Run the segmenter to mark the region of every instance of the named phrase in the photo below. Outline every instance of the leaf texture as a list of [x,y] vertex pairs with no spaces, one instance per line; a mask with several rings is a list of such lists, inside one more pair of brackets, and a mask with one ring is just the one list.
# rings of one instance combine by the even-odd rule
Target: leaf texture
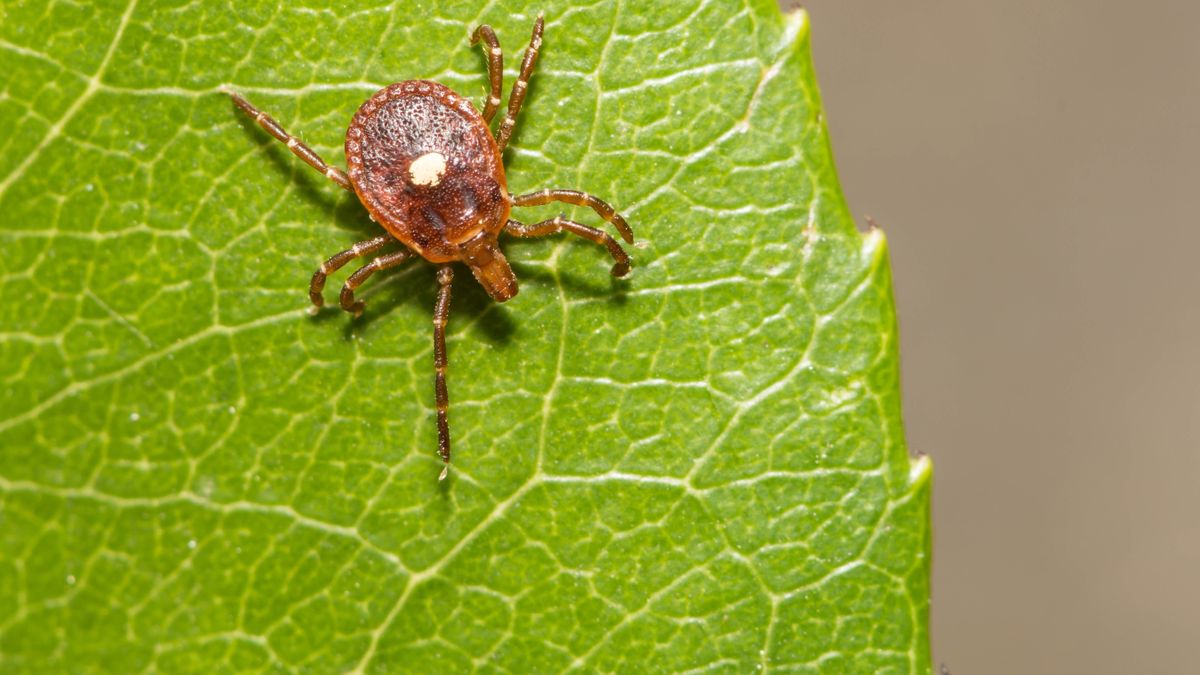
[[[494,24],[505,48],[509,84],[539,5],[303,1],[296,3],[6,3],[0,13],[0,216],[0,378],[0,668],[6,672],[424,672],[766,672],[928,672],[929,461],[907,455],[900,415],[896,326],[885,241],[880,230],[856,230],[837,183],[809,54],[807,16],[781,14],[770,0],[546,3],[546,41],[507,161],[513,193],[557,186],[587,190],[618,205],[642,240],[629,281],[611,280],[604,250],[576,237],[505,242],[523,291],[510,303],[494,304],[460,267],[449,325],[450,389],[455,458],[450,480],[437,482],[431,348],[435,269],[421,260],[371,280],[361,321],[332,309],[307,315],[306,280],[324,257],[379,232],[357,201],[299,161],[234,109],[218,87],[238,89],[336,165],[350,115],[377,88],[402,79],[436,79],[483,104],[487,61],[466,39],[480,21]],[[530,222],[559,212],[543,206],[516,215]],[[595,215],[570,207],[567,216],[591,224]]]

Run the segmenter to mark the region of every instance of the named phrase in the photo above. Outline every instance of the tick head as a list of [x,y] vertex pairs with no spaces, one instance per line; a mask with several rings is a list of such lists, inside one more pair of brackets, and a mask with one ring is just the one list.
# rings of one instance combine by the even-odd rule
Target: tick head
[[485,230],[460,246],[461,260],[469,266],[475,277],[493,299],[499,302],[504,302],[516,295],[518,291],[518,285],[512,270],[498,244],[496,234]]

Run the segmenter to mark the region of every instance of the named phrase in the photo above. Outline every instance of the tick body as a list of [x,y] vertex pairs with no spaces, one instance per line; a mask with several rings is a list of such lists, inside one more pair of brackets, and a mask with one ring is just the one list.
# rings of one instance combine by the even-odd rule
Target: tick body
[[497,241],[501,232],[520,237],[539,237],[566,231],[606,247],[613,259],[612,276],[624,277],[630,269],[630,258],[614,237],[596,228],[559,217],[528,225],[510,218],[511,208],[561,202],[588,207],[614,226],[625,241],[632,244],[634,235],[625,220],[607,203],[584,192],[551,188],[516,196],[508,192],[502,155],[514,128],[542,42],[543,18],[538,17],[504,116],[494,136],[490,125],[501,103],[503,76],[502,50],[492,28],[481,24],[471,36],[472,44],[483,43],[489,66],[490,93],[481,114],[472,103],[441,84],[420,80],[400,82],[381,89],[359,107],[348,129],[344,143],[349,173],[331,165],[238,94],[229,91],[235,104],[301,159],[341,187],[354,192],[387,234],[363,241],[327,259],[312,276],[308,295],[315,306],[322,307],[326,277],[355,259],[378,253],[390,245],[403,244],[401,249],[378,256],[349,276],[340,293],[340,308],[358,317],[365,307],[353,292],[375,272],[399,265],[417,254],[438,266],[438,293],[434,311],[434,361],[439,455],[445,465],[439,479],[447,477],[451,454],[446,373],[448,365],[445,342],[453,275],[452,262],[464,262],[491,297],[501,303],[517,295],[518,283]]
[[497,236],[506,224],[511,207],[500,150],[486,123],[470,102],[439,83],[424,81],[409,81],[385,87],[360,107],[348,130],[345,146],[350,178],[358,196],[377,222],[414,252],[437,264],[463,259],[492,297],[502,302],[517,294],[517,283],[497,243]]

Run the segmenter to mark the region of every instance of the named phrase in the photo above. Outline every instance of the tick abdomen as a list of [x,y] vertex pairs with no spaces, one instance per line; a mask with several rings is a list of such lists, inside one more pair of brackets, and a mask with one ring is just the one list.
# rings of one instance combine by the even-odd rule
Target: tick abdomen
[[460,245],[482,232],[496,233],[505,226],[510,208],[500,152],[485,123],[470,102],[437,82],[406,81],[382,89],[360,107],[347,133],[346,150],[353,186],[374,217],[392,234],[435,263],[461,258]]

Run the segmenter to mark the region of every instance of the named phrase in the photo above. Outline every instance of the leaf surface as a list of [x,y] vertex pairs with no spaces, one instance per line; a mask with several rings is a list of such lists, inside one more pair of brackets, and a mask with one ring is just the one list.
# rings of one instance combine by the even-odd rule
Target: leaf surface
[[[507,82],[512,83],[535,9],[311,0],[305,3],[7,4],[0,13],[0,205],[0,310],[0,664],[6,672],[35,671],[680,671],[927,672],[929,462],[907,456],[900,415],[896,326],[884,235],[856,230],[837,184],[809,55],[807,17],[780,14],[771,1],[546,3],[546,41],[507,161],[513,193],[552,187],[585,189],[618,205],[641,239],[630,280],[612,281],[604,249],[577,238],[505,241],[522,293],[498,306],[459,267],[449,328],[451,419],[456,454],[450,480],[438,483],[432,381],[433,266],[417,260],[364,286],[367,314],[358,322],[331,308],[313,318],[305,312],[307,279],[323,258],[379,232],[360,205],[235,111],[218,87],[238,89],[336,165],[351,114],[377,88],[402,79],[437,79],[480,103],[485,95],[486,59],[466,38],[479,21],[493,24],[507,50]],[[549,205],[515,214],[529,222],[559,213]],[[599,224],[593,213],[566,206],[569,218]]]

